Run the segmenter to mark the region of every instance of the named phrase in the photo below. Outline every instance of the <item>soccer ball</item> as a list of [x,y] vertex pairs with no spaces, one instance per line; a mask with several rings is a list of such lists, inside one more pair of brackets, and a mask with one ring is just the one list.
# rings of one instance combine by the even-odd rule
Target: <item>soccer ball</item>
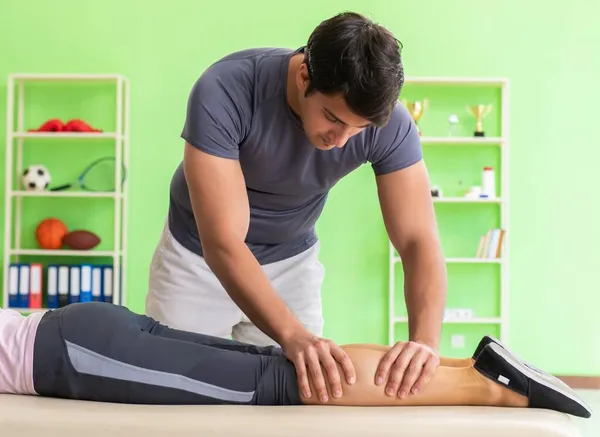
[[23,188],[27,191],[42,191],[46,190],[49,186],[51,181],[51,177],[49,172],[45,166],[41,165],[31,165],[24,169],[22,173],[22,182]]

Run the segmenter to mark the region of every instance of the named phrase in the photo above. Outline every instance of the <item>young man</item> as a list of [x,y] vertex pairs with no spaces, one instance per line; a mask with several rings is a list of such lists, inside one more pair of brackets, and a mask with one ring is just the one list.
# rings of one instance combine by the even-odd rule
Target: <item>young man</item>
[[318,259],[319,243],[314,227],[323,209],[329,190],[343,177],[367,162],[373,167],[381,209],[388,235],[404,261],[411,342],[400,342],[384,355],[379,368],[380,378],[389,380],[389,390],[402,396],[427,384],[439,362],[437,351],[446,291],[446,275],[418,133],[408,111],[397,102],[404,78],[399,42],[389,31],[356,13],[343,13],[322,22],[311,34],[305,47],[298,49],[251,49],[233,53],[213,64],[196,82],[190,94],[182,137],[185,141],[183,160],[172,178],[168,219],[151,264],[146,314],[178,329],[234,339],[258,345],[279,344],[296,367],[302,387],[307,388],[306,372],[315,372],[315,385],[324,402],[329,399],[319,365],[325,366],[336,397],[341,395],[342,386],[336,363],[343,365],[344,380],[351,381],[355,372],[345,350],[322,337],[321,287],[325,270]]
[[[226,339],[172,329],[144,315],[135,314],[124,307],[102,302],[88,302],[74,304],[44,313],[35,313],[26,317],[16,311],[0,309],[0,393],[6,393],[109,402],[147,404],[321,405],[314,394],[307,396],[298,389],[295,368],[278,347],[270,346],[261,347]],[[591,417],[591,410],[570,388],[555,377],[527,365],[491,337],[484,337],[473,355],[464,359],[443,358],[437,373],[425,390],[405,399],[388,396],[374,382],[375,369],[387,348],[375,345],[347,345],[343,347],[355,364],[357,380],[353,387],[347,387],[345,396],[332,402],[336,405],[372,406],[433,405],[478,405],[523,408],[545,408],[583,417]]]

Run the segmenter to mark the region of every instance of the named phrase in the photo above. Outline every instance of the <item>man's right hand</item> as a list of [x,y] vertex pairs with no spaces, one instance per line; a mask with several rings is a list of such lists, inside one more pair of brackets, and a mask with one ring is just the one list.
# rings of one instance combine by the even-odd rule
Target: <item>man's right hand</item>
[[[354,367],[347,353],[339,346],[330,340],[319,337],[305,331],[292,336],[281,344],[285,356],[295,365],[300,393],[306,398],[312,397],[309,381],[309,376],[318,397],[322,403],[326,403],[329,399],[326,382],[326,378],[331,388],[331,392],[337,399],[343,395],[341,379],[343,376],[348,384],[353,384],[356,378]],[[343,375],[339,373],[338,362],[342,369]]]

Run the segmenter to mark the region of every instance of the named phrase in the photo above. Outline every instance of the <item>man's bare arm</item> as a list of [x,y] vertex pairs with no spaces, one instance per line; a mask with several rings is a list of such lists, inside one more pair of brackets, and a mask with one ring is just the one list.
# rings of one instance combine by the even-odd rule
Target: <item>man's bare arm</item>
[[232,299],[255,324],[260,329],[277,342],[283,343],[296,331],[304,329],[289,309],[276,293],[258,262],[245,243],[249,225],[249,207],[243,175],[238,160],[220,158],[203,152],[186,143],[184,154],[184,171],[190,194],[190,199],[200,236],[205,259],[208,265],[228,292]]
[[409,319],[409,341],[397,343],[385,352],[377,370],[376,385],[382,384],[387,380],[386,393],[404,398],[410,393],[417,393],[427,385],[435,373],[439,362],[438,352],[446,293],[446,271],[439,240],[436,220],[431,198],[428,175],[423,160],[409,167],[389,174],[377,176],[378,193],[385,224],[390,239],[403,261],[403,267],[405,274],[405,296]]
[[402,264],[405,274],[405,295],[409,319],[410,340],[422,342],[436,349],[438,348],[447,288],[447,279],[445,263],[441,249],[436,220],[431,198],[429,179],[424,162],[421,161],[409,167],[377,178],[378,192],[384,221],[390,240],[402,259]]
[[[326,378],[338,398],[342,393],[341,377],[338,370],[338,363],[344,371],[344,375],[349,383],[353,383],[355,373],[351,360],[343,349],[331,341],[317,337],[304,328],[284,302],[279,298],[256,259],[245,243],[249,225],[249,206],[243,174],[237,160],[216,157],[201,151],[186,143],[184,155],[184,171],[189,190],[191,202],[202,244],[205,260],[233,300],[257,327],[282,346],[286,357],[294,363],[300,390],[307,399],[313,395],[307,378],[310,372],[317,397],[323,402],[327,402]],[[327,369],[325,375],[321,368]]]

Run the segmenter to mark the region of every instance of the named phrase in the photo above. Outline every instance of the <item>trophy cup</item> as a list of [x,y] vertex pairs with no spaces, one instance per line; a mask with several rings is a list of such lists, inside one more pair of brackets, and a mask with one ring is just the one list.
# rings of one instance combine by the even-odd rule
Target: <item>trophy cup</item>
[[424,112],[428,108],[429,102],[427,98],[421,101],[415,101],[409,102],[405,99],[401,100],[402,104],[406,107],[413,119],[416,125],[419,136],[421,136],[421,130],[418,124],[419,119],[420,119]]
[[468,113],[472,115],[476,120],[476,128],[474,134],[475,137],[484,137],[485,135],[482,122],[483,118],[489,114],[492,108],[492,105],[485,105],[481,104],[479,105],[467,106]]

